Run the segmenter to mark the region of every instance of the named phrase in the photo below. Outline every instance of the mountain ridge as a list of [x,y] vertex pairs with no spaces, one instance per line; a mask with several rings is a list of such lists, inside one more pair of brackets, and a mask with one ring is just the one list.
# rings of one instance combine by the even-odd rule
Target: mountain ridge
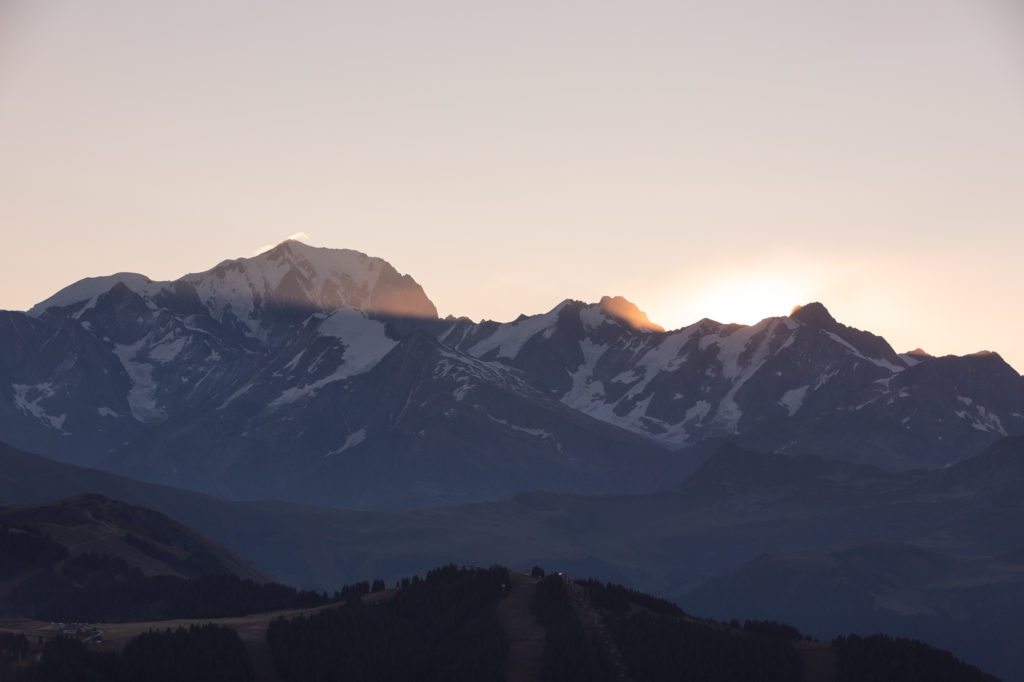
[[79,316],[95,302],[97,298],[118,283],[139,294],[154,297],[163,291],[182,285],[191,286],[216,319],[229,314],[243,321],[262,305],[276,305],[316,311],[326,311],[347,308],[388,315],[430,318],[437,318],[436,308],[412,277],[398,273],[387,261],[354,250],[313,247],[295,240],[285,240],[276,246],[255,256],[224,260],[209,270],[187,274],[173,281],[158,282],[138,273],[120,273],[110,276],[87,278],[66,287],[29,309],[28,314],[38,317],[51,308],[75,308],[74,314]]
[[[231,260],[168,284],[132,274],[82,280],[25,313],[0,312],[0,438],[49,456],[235,498],[281,497],[327,504],[376,508],[504,498],[538,487],[585,492],[636,491],[696,469],[712,444],[730,440],[757,451],[810,452],[893,470],[945,466],[1007,435],[1024,434],[1024,379],[996,355],[938,358],[896,353],[882,337],[838,323],[820,302],[747,326],[704,320],[677,330],[664,331],[621,295],[589,303],[566,299],[547,312],[505,323],[438,317],[420,285],[380,259],[349,250],[319,249],[288,240],[256,257]],[[430,337],[418,361],[397,359]]]

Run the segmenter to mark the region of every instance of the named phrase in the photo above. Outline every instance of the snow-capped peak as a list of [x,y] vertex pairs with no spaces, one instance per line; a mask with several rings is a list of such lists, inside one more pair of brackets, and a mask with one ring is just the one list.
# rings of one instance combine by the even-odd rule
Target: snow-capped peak
[[73,314],[77,318],[81,313],[95,305],[96,301],[99,297],[119,284],[123,284],[133,291],[141,292],[158,285],[143,274],[123,272],[111,275],[86,278],[76,282],[60,290],[53,295],[29,309],[28,314],[34,316],[39,316],[48,309],[53,307],[62,308],[79,305],[78,309]]
[[799,305],[794,308],[790,315],[791,318],[800,322],[806,325],[826,329],[835,327],[838,323],[824,305],[819,302],[814,302],[803,305]]
[[186,276],[183,280],[193,285],[202,300],[216,317],[222,317],[228,306],[238,319],[248,319],[255,308],[265,305],[288,306],[325,311],[348,308],[373,313],[425,318],[436,318],[436,309],[419,286],[409,275],[401,275],[386,261],[354,250],[312,247],[294,240],[286,240],[272,249],[253,257],[224,261],[209,271]]

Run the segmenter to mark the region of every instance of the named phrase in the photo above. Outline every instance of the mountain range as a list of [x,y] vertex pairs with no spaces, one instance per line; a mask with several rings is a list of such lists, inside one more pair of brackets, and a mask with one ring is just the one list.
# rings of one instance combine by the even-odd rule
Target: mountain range
[[1024,379],[995,353],[959,357],[895,352],[883,338],[839,323],[817,302],[751,326],[704,321],[666,332],[623,297],[606,297],[594,304],[565,300],[548,312],[503,323],[439,317],[420,285],[379,258],[287,241],[258,256],[223,262],[210,270],[161,283],[130,272],[76,282],[26,312],[0,311],[0,440],[60,460],[235,499],[281,499],[352,508],[395,509],[508,498],[527,489],[595,493],[651,491],[692,472],[721,443],[729,441],[759,452],[812,453],[893,471],[944,466],[972,455],[1003,436],[1024,434]]

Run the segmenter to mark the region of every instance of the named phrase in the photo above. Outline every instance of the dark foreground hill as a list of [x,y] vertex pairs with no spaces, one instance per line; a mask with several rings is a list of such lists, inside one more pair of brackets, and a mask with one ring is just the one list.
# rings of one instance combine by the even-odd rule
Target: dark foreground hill
[[[145,507],[132,505],[93,493],[72,496],[55,502],[13,504],[0,502],[0,541],[6,551],[0,554],[4,575],[10,577],[18,571],[17,550],[32,553],[31,547],[39,546],[39,557],[63,549],[63,557],[72,559],[83,554],[101,555],[122,560],[147,575],[164,575],[187,578],[209,573],[229,574],[258,582],[266,582],[269,578],[250,563],[233,552],[161,513]],[[39,563],[26,556],[26,568]],[[43,551],[42,546],[53,546]]]
[[286,608],[306,607],[327,603],[328,596],[276,584],[236,554],[160,513],[90,493],[50,503],[0,505],[0,617],[19,617],[62,622],[109,622],[166,619],[180,617],[220,617]]
[[[197,680],[281,679],[287,682],[367,680],[436,682],[611,682],[615,680],[733,682],[755,679],[764,682],[899,680],[903,682],[992,682],[996,679],[942,651],[916,641],[879,636],[837,638],[829,644],[806,639],[793,627],[772,621],[718,622],[691,617],[669,602],[613,584],[591,580],[573,581],[560,573],[541,579],[542,571],[535,566],[532,576],[511,573],[503,567],[464,568],[448,565],[400,582],[397,586],[370,599],[352,596],[335,606],[304,614],[285,614],[269,622],[264,631],[268,655],[255,665],[231,621],[173,630],[160,628],[134,637],[114,651],[61,636],[39,646],[20,633],[0,634],[0,672],[14,682],[178,682]],[[528,621],[536,633],[536,647],[524,647],[511,633],[523,633],[522,621]],[[513,600],[527,606],[519,612],[504,607]]]
[[99,652],[87,643],[75,637],[59,637],[48,641],[35,651],[25,634],[0,634],[0,678],[8,682],[252,682],[254,678],[253,666],[237,633],[229,629],[209,624],[149,631],[130,639],[120,652]]

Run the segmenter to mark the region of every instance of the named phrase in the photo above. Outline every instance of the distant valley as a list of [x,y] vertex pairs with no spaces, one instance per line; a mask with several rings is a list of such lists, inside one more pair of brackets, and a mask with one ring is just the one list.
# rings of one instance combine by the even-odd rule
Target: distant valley
[[726,446],[679,486],[657,493],[604,496],[527,492],[509,501],[390,512],[362,512],[274,502],[232,502],[54,462],[8,448],[0,449],[0,464],[6,475],[0,489],[2,499],[52,499],[87,489],[154,507],[230,547],[280,582],[329,590],[346,583],[378,576],[388,581],[450,560],[467,565],[536,564],[622,583],[674,599],[688,611],[717,618],[750,617],[785,620],[818,637],[880,631],[921,638],[1012,680],[1023,668],[1015,643],[1024,635],[1015,616],[1024,587],[1024,559],[1020,552],[1019,520],[1024,517],[1024,439],[1002,440],[984,453],[941,471],[896,473],[809,456],[764,455]]

